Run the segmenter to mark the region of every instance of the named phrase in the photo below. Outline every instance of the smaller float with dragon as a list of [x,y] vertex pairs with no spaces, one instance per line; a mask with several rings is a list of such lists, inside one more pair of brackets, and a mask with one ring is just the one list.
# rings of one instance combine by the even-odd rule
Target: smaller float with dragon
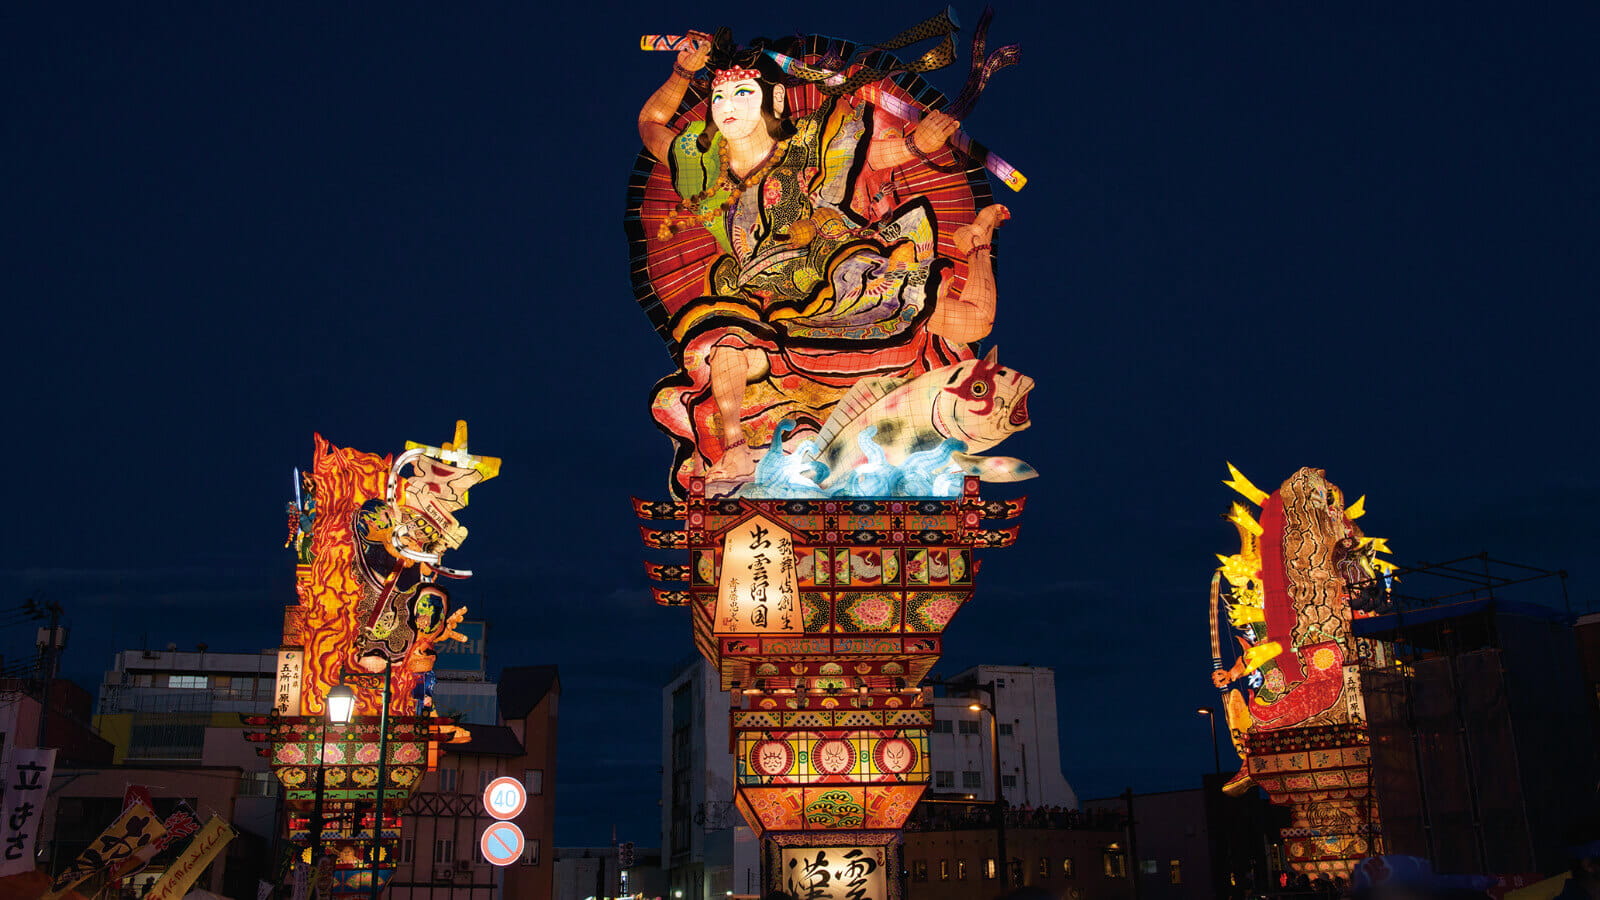
[[[1366,536],[1356,522],[1365,515],[1365,496],[1347,505],[1343,492],[1318,469],[1302,468],[1271,493],[1261,490],[1229,463],[1230,479],[1224,483],[1259,508],[1257,514],[1236,501],[1226,517],[1238,531],[1240,550],[1218,557],[1220,564],[1210,583],[1210,616],[1214,686],[1221,691],[1227,726],[1244,765],[1223,789],[1236,796],[1258,784],[1275,803],[1291,808],[1294,822],[1284,832],[1290,865],[1300,873],[1348,875],[1357,861],[1373,853],[1380,822],[1370,785],[1370,752],[1359,674],[1363,662],[1381,662],[1382,645],[1353,635],[1351,620],[1374,613],[1384,603],[1395,566],[1380,556],[1389,551],[1384,539]],[[1224,664],[1224,647],[1231,645],[1233,662]]]

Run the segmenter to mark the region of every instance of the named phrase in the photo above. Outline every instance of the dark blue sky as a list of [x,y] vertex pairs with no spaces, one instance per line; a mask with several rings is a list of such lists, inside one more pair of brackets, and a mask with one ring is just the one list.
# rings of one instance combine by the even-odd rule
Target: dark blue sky
[[[292,585],[281,509],[313,433],[380,453],[446,437],[457,416],[471,421],[473,446],[507,461],[463,516],[474,534],[454,563],[480,571],[456,596],[490,619],[493,664],[559,663],[564,677],[558,842],[657,841],[658,684],[691,651],[686,614],[650,604],[628,495],[662,496],[670,448],[646,416],[645,396],[669,359],[630,295],[621,215],[639,105],[668,72],[669,58],[634,50],[639,33],[732,25],[739,38],[809,30],[872,41],[937,11],[937,4],[574,4],[212,7],[35,5],[5,17],[3,280],[10,340],[8,417],[18,502],[4,525],[8,606],[30,595],[63,603],[75,630],[67,669],[92,683],[118,647],[204,641],[217,650],[271,646]],[[1024,44],[1024,63],[997,76],[967,127],[1031,177],[1002,236],[998,341],[1005,362],[1038,379],[1033,428],[1005,448],[1039,467],[1018,547],[989,554],[977,598],[949,632],[947,672],[974,662],[1029,662],[1057,669],[1065,773],[1085,796],[1191,786],[1211,761],[1195,706],[1210,701],[1204,592],[1215,553],[1230,551],[1224,459],[1270,489],[1300,465],[1320,465],[1352,495],[1369,494],[1367,531],[1390,538],[1401,561],[1478,552],[1571,571],[1575,599],[1593,596],[1598,480],[1593,463],[1600,111],[1596,5],[1172,3],[1014,3],[1001,6],[990,40]]]

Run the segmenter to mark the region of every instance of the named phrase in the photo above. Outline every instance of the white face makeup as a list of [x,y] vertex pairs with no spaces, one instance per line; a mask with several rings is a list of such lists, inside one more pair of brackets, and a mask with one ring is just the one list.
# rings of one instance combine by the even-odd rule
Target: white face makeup
[[710,102],[711,116],[717,128],[727,139],[737,141],[748,137],[759,128],[765,128],[761,110],[763,90],[754,78],[724,82],[714,88]]

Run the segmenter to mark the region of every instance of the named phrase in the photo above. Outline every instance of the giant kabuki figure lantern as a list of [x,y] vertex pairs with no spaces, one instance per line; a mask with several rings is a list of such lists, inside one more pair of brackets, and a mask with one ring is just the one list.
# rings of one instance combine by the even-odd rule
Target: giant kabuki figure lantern
[[[1223,789],[1236,795],[1256,784],[1293,813],[1293,825],[1285,831],[1289,862],[1298,872],[1348,875],[1356,861],[1372,853],[1379,822],[1369,783],[1369,747],[1358,667],[1384,651],[1380,645],[1352,635],[1351,620],[1370,614],[1383,602],[1394,566],[1378,556],[1389,551],[1384,540],[1365,536],[1355,523],[1364,513],[1364,497],[1347,506],[1341,491],[1317,469],[1302,468],[1270,494],[1259,489],[1230,464],[1228,485],[1261,509],[1258,517],[1236,502],[1227,517],[1239,531],[1240,552],[1224,557],[1211,585],[1213,684],[1222,691],[1227,722],[1244,767]],[[1229,625],[1235,634],[1237,659],[1224,666],[1222,630]]]
[[[443,580],[470,576],[441,564],[444,553],[461,545],[467,533],[456,517],[474,485],[497,476],[501,460],[468,452],[466,423],[457,422],[454,439],[439,446],[409,443],[399,456],[381,456],[333,446],[317,435],[313,469],[297,479],[287,544],[295,549],[298,603],[286,609],[273,716],[246,718],[248,723],[270,727],[249,737],[270,745],[263,749],[283,786],[290,839],[308,846],[305,857],[320,864],[319,882],[326,894],[368,894],[392,875],[400,827],[399,814],[437,759],[440,742],[465,741],[468,733],[434,714],[432,703],[434,648],[440,641],[465,639],[454,630],[467,610],[453,609]],[[330,708],[330,693],[355,698],[352,713]]]
[[[677,51],[671,74],[649,99],[638,119],[644,148],[629,187],[635,294],[668,344],[676,369],[656,387],[650,411],[675,446],[670,502],[635,502],[641,518],[681,522],[681,530],[644,530],[649,547],[687,551],[687,564],[649,565],[659,603],[690,606],[696,643],[733,697],[732,740],[737,762],[737,806],[765,841],[767,884],[807,897],[881,898],[896,890],[897,833],[928,784],[927,734],[933,720],[919,685],[940,656],[942,631],[973,591],[977,549],[1010,544],[1017,529],[991,530],[984,520],[1014,518],[1023,503],[982,501],[978,483],[1033,478],[1033,468],[1014,458],[980,455],[1028,424],[1031,379],[971,346],[991,333],[996,307],[994,234],[1010,213],[990,199],[986,169],[1017,190],[1025,179],[959,128],[989,77],[1018,57],[1014,46],[983,54],[987,15],[978,28],[968,86],[949,103],[917,74],[953,62],[955,22],[943,14],[869,49],[821,36],[735,46],[729,33],[646,36],[643,49]],[[925,39],[936,46],[907,63],[891,54]]]

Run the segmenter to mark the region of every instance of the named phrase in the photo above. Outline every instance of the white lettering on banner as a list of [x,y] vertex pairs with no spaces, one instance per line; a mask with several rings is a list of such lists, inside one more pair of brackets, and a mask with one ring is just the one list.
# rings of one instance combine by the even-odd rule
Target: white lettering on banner
[[303,650],[280,649],[278,655],[274,701],[274,709],[283,715],[295,716],[301,714],[301,702],[303,683]]

